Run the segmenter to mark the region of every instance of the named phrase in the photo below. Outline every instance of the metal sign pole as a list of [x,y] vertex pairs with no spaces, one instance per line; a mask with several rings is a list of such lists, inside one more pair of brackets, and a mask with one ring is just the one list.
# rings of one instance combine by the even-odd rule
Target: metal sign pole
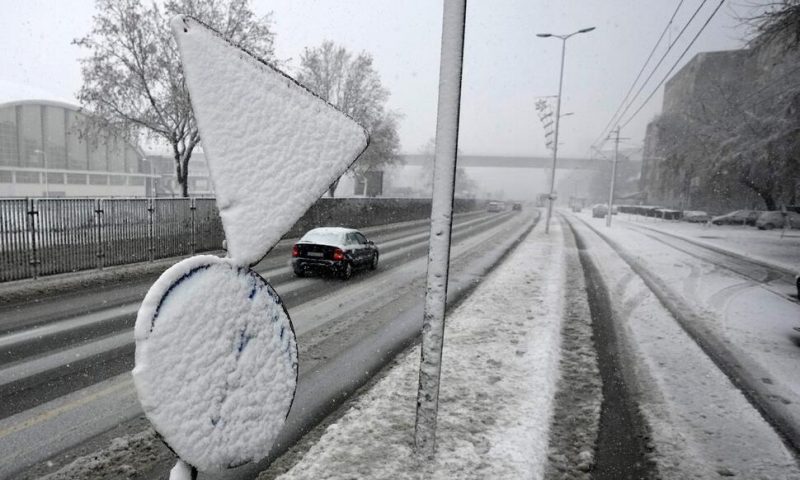
[[435,436],[444,329],[445,306],[449,268],[450,244],[458,133],[466,4],[466,0],[444,0],[439,89],[431,220],[425,305],[422,332],[421,357],[415,431],[415,442],[417,453],[430,458],[435,453]]

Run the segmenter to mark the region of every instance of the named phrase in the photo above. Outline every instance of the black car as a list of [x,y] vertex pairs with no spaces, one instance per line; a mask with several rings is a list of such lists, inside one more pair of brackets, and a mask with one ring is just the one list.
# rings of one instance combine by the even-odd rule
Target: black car
[[350,278],[356,269],[366,268],[373,270],[378,267],[379,253],[377,246],[360,232],[354,229],[335,227],[323,227],[313,229],[306,233],[292,248],[292,265],[295,275],[302,277],[309,273],[315,272],[330,273],[338,276],[345,280]]

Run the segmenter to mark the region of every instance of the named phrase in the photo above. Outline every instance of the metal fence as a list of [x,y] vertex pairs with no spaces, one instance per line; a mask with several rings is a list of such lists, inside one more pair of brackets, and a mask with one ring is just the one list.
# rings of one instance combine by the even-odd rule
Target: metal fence
[[122,199],[48,198],[44,199],[0,199],[0,282],[104,267],[197,253],[221,248],[224,235],[214,198],[138,198]]

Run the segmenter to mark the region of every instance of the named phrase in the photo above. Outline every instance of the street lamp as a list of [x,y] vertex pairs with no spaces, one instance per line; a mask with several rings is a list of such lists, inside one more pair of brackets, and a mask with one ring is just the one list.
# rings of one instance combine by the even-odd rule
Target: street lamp
[[577,31],[567,35],[556,35],[548,33],[539,33],[536,37],[545,38],[557,38],[562,41],[561,64],[560,68],[559,85],[555,118],[555,126],[553,148],[553,160],[550,184],[550,189],[548,207],[545,226],[545,233],[549,233],[549,228],[555,194],[554,190],[557,159],[558,140],[559,128],[559,121],[561,117],[560,110],[562,95],[562,90],[565,52],[566,40],[575,35],[582,33],[587,33],[595,29],[595,27],[588,27]]

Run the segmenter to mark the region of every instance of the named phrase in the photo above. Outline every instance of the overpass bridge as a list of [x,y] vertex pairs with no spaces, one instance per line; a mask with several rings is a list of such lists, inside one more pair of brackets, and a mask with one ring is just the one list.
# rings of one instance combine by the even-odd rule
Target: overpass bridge
[[[458,160],[458,167],[510,168],[550,169],[552,165],[552,157],[522,156],[465,155],[459,155]],[[558,157],[557,169],[590,170],[609,169],[611,160],[601,159]],[[417,154],[415,155],[400,155],[401,160],[410,166],[420,166],[432,161],[433,156]]]

